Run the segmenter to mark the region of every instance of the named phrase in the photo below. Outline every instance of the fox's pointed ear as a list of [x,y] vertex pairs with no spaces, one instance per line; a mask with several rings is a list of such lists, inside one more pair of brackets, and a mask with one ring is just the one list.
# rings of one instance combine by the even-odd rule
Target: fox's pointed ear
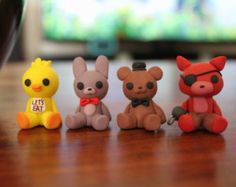
[[227,59],[225,56],[220,56],[216,57],[210,60],[210,65],[211,63],[214,67],[218,68],[216,69],[220,71],[223,70],[224,67]]
[[190,61],[185,58],[181,56],[177,56],[176,61],[178,68],[182,71],[183,71],[191,65]]

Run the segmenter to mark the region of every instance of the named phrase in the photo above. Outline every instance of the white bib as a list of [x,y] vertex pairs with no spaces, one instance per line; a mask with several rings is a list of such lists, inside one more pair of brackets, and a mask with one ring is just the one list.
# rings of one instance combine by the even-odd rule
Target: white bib
[[96,105],[92,104],[87,104],[84,108],[84,112],[85,114],[91,116],[89,115],[93,115],[96,111]]
[[31,111],[35,113],[41,113],[45,111],[46,109],[45,99],[41,98],[32,98],[31,107]]

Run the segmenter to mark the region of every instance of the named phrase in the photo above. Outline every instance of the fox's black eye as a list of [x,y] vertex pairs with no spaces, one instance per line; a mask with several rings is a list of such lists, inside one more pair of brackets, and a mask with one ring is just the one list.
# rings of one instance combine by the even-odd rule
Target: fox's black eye
[[79,90],[83,90],[84,86],[85,85],[81,82],[79,82],[77,83],[77,87]]
[[26,79],[25,82],[24,82],[27,87],[29,87],[31,84],[31,80],[30,79]]
[[211,78],[211,82],[213,83],[217,83],[219,79],[217,75],[213,75]]
[[101,89],[103,87],[103,83],[101,81],[97,81],[96,83],[96,87],[99,89]]
[[184,79],[184,83],[188,86],[191,86],[195,81],[196,83],[197,77],[194,75],[191,74],[186,76],[182,79]]
[[129,90],[132,90],[133,88],[133,83],[129,82],[126,84],[126,88]]
[[48,86],[50,83],[49,79],[45,78],[46,79],[43,79],[42,83],[43,81],[43,85]]
[[152,89],[154,86],[153,82],[147,82],[146,86],[148,89]]

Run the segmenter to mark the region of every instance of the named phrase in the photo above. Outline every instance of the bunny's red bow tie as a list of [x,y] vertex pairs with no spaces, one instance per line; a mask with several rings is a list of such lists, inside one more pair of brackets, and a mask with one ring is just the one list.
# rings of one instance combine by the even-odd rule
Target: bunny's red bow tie
[[88,104],[93,104],[98,105],[100,101],[98,98],[81,98],[80,101],[80,106],[84,106]]

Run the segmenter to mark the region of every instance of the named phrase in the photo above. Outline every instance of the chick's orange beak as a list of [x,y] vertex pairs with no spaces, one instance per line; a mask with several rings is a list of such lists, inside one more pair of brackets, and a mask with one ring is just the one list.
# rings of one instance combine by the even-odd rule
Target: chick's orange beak
[[36,85],[32,85],[32,89],[36,92],[40,92],[42,90],[42,86],[39,84],[34,84]]

